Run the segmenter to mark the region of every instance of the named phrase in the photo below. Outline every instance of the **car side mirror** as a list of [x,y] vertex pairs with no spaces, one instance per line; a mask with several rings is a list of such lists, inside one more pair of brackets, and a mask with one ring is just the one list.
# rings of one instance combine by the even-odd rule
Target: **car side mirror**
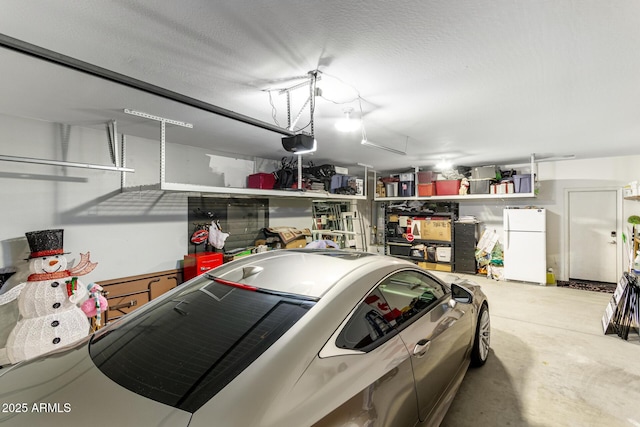
[[452,283],[451,286],[452,295],[452,299],[458,302],[467,304],[472,303],[473,299],[473,295],[471,291],[455,283]]

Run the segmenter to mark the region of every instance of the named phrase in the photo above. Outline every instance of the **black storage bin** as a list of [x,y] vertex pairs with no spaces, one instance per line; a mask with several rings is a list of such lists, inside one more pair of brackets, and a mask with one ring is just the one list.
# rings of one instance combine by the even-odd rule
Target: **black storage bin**
[[396,223],[389,223],[391,224],[387,224],[387,226],[386,233],[387,237],[401,237],[403,233],[402,228]]
[[434,246],[429,246],[428,248],[427,246],[426,257],[427,261],[430,262],[436,262],[436,247]]
[[410,256],[411,249],[411,245],[409,244],[395,243],[390,242],[389,244],[388,242],[389,254],[391,255]]
[[398,191],[398,197],[413,197],[415,194],[415,173],[400,173],[400,179]]

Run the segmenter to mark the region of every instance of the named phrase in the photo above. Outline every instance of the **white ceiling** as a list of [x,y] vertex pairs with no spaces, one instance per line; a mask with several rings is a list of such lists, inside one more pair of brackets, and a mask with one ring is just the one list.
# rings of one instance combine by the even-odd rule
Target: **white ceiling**
[[[192,0],[172,1],[88,0],[72,2],[34,0],[3,3],[0,24],[2,34],[272,124],[274,114],[282,127],[287,123],[285,96],[272,91],[273,111],[268,90],[284,89],[302,81],[309,71],[319,69],[324,96],[316,97],[315,134],[319,147],[312,160],[317,163],[328,159],[343,165],[361,162],[382,170],[434,164],[443,156],[459,165],[498,164],[529,158],[530,154],[587,158],[640,153],[640,3],[636,0],[468,0],[384,0],[320,1]],[[287,154],[282,148],[279,135],[58,66],[5,49],[0,49],[0,113],[89,126],[116,118],[123,133],[157,132],[155,124],[125,116],[121,110],[128,108],[194,124],[194,129],[170,129],[169,140],[228,152],[278,158]],[[408,153],[404,156],[360,145],[361,134],[339,134],[332,126],[345,107],[352,107],[358,117],[362,106],[368,140]],[[305,88],[292,91],[293,115],[297,113],[310,92]],[[305,125],[309,119],[306,109],[298,124]]]

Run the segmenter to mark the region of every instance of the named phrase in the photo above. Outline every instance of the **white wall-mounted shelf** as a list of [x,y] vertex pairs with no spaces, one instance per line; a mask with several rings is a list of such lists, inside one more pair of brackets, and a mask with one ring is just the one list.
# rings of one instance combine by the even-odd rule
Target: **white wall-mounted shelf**
[[385,198],[375,197],[374,200],[379,202],[388,201],[403,201],[408,200],[431,201],[429,200],[437,201],[456,200],[454,201],[470,200],[507,199],[530,198],[534,198],[536,197],[535,193],[532,192],[528,193],[517,193],[495,194],[479,194],[457,195],[427,196],[399,197],[383,197]]
[[[378,197],[374,194],[374,201],[382,202],[389,201],[410,201],[414,200],[421,201],[443,201],[488,200],[515,199],[537,198],[534,188],[535,182],[535,157],[532,153],[530,160],[531,191],[526,193],[511,193],[489,194],[473,194],[459,195],[455,194],[449,195],[419,196],[418,195],[410,196]],[[417,183],[418,168],[415,166],[414,181]],[[374,182],[377,182],[377,174],[374,173]],[[417,185],[414,190],[417,194]],[[638,199],[640,200],[640,195]]]
[[[166,125],[170,124],[187,127],[193,127],[190,124],[148,114],[124,110],[130,114],[135,114],[160,123],[160,155],[158,184],[144,185],[146,191],[150,189],[165,191],[218,195],[262,197],[273,198],[292,198],[366,200],[367,188],[368,165],[364,165],[363,195],[351,195],[335,194],[324,191],[316,191],[285,189],[265,189],[210,186],[197,184],[166,182]],[[302,187],[302,155],[298,154],[297,158],[298,172],[298,187]],[[121,191],[139,191],[141,187],[128,187],[123,173],[121,180]],[[123,134],[121,152],[123,156],[123,167],[124,165],[124,154],[126,150],[126,139]]]
[[334,193],[309,191],[289,190],[243,188],[225,187],[219,187],[178,183],[165,182],[157,186],[159,190],[167,191],[205,193],[221,195],[220,194],[232,196],[236,195],[241,196],[269,197],[297,198],[355,200],[365,200],[367,196],[332,194]]

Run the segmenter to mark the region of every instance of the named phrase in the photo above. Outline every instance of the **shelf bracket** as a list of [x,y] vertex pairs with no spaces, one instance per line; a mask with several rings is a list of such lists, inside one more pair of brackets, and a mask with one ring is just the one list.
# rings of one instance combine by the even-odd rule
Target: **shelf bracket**
[[120,165],[120,160],[118,155],[117,138],[117,124],[115,120],[107,122],[106,127],[108,146],[109,151],[112,163],[117,167],[121,166]]
[[124,109],[124,113],[143,118],[160,122],[160,163],[159,180],[160,188],[164,189],[166,178],[166,123],[187,128],[193,128],[193,124],[181,121],[165,118],[134,110]]
[[[116,132],[116,122],[112,121],[106,124],[108,144],[113,165],[102,165],[79,162],[72,162],[65,160],[56,160],[16,156],[0,155],[0,161],[37,164],[56,166],[69,167],[99,170],[114,171],[124,173],[135,173],[134,169],[124,167],[124,164],[121,168],[117,153]],[[68,158],[70,130],[72,126],[60,123],[60,133],[62,144],[63,158]]]

